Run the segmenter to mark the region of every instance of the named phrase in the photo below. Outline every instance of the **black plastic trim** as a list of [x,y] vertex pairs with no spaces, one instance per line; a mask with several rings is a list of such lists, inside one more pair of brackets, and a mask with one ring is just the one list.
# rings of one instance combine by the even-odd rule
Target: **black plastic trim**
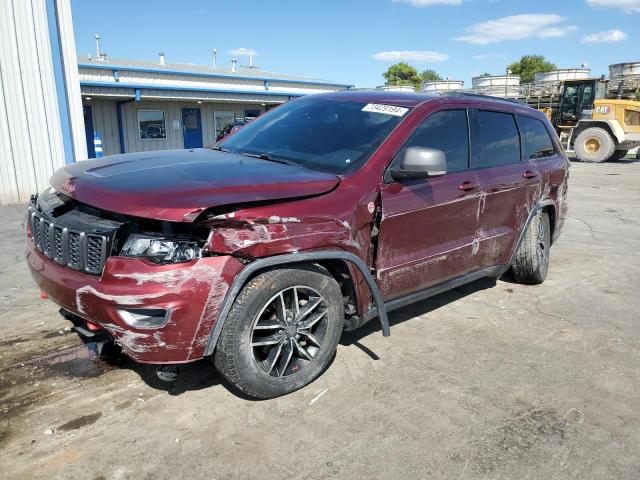
[[[409,305],[477,280],[488,277],[498,278],[507,271],[510,265],[500,265],[488,268],[473,272],[444,282],[428,288],[390,301],[385,303],[385,307],[386,313],[402,308]],[[350,331],[357,329],[372,319],[378,316],[378,308],[374,307],[356,320],[347,323],[345,330]]]
[[509,266],[513,263],[516,254],[524,238],[527,229],[532,220],[538,212],[548,206],[556,207],[551,199],[548,199],[543,201],[539,202],[534,206],[530,212],[528,217],[520,233],[514,249],[513,250],[509,260]]
[[367,282],[376,306],[376,311],[380,312],[379,319],[384,337],[390,335],[389,323],[383,299],[378,287],[365,262],[354,254],[343,251],[318,251],[304,253],[280,255],[256,260],[246,266],[235,278],[223,301],[219,316],[210,334],[204,356],[212,355],[227,317],[237,296],[250,278],[259,271],[275,266],[326,260],[343,260],[352,263],[361,273]]

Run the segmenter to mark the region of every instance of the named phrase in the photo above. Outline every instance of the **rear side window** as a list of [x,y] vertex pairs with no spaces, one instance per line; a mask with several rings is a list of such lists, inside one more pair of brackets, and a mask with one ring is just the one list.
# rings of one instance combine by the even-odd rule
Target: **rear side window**
[[549,157],[555,155],[555,151],[552,140],[547,130],[544,125],[540,120],[528,117],[518,116],[518,120],[522,141],[523,159],[539,159]]
[[482,148],[482,152],[480,164],[481,167],[489,167],[509,164],[518,162],[520,159],[520,143],[518,131],[514,117],[512,114],[488,111],[478,111],[481,132]]
[[447,172],[452,173],[467,170],[469,163],[469,140],[467,114],[466,110],[448,110],[434,113],[423,122],[406,142],[403,148],[414,147],[426,147],[441,150],[445,153],[447,161]]

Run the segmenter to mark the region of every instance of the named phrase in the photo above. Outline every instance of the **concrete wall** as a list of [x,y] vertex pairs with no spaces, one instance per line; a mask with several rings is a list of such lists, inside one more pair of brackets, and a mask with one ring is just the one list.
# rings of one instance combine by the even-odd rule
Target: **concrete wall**
[[[182,108],[200,108],[203,138],[203,147],[215,143],[214,112],[234,112],[237,117],[245,117],[245,109],[258,110],[264,113],[265,108],[259,104],[251,103],[212,103],[204,102],[200,105],[196,102],[164,101],[157,101],[144,100],[137,102],[130,102],[122,105],[123,129],[125,149],[126,153],[183,148],[182,115]],[[104,155],[111,155],[121,153],[118,129],[118,122],[116,100],[93,99],[89,101],[84,101],[84,105],[92,107],[94,130],[100,132],[102,137]],[[159,140],[141,140],[139,135],[138,118],[138,110],[160,110],[164,112],[167,138]],[[178,128],[174,129],[174,121],[179,122]]]
[[84,130],[69,0],[1,0],[0,5],[0,204],[27,202],[30,195],[46,187],[53,171],[68,162],[86,158],[86,144],[84,140]]

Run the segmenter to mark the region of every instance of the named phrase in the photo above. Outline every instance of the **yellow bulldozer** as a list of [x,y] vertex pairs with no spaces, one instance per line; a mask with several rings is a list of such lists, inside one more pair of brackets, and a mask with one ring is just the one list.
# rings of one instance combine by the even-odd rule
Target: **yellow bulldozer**
[[565,80],[547,84],[543,87],[533,85],[526,89],[521,90],[520,100],[545,112],[556,129],[563,144],[567,150],[574,150],[579,160],[586,162],[603,162],[620,159],[626,156],[629,150],[640,147],[640,62],[610,65],[611,79],[599,78],[585,78]]

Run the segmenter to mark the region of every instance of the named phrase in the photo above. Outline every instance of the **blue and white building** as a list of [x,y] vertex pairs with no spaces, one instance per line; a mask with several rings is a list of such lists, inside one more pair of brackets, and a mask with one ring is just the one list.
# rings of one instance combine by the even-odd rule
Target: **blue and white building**
[[70,0],[1,0],[0,5],[0,204],[26,203],[32,193],[45,188],[52,173],[67,163],[84,160],[95,156],[165,149],[194,148],[213,144],[217,134],[226,124],[240,117],[254,117],[277,105],[307,94],[348,89],[349,85],[305,77],[298,77],[263,71],[251,63],[243,68],[234,61],[228,67],[210,66],[168,62],[161,53],[156,60],[146,61],[111,58],[98,50],[94,56],[76,56]]
[[70,6],[69,0],[1,0],[0,5],[0,204],[25,203],[31,194],[45,187],[53,171],[67,163],[87,159],[87,151]]
[[349,85],[303,77],[296,77],[263,71],[252,66],[238,67],[234,61],[229,68],[167,62],[163,53],[154,61],[145,61],[107,58],[104,54],[96,57],[80,56],[78,66],[90,158],[94,154],[90,145],[96,131],[100,134],[105,155],[164,149],[197,148],[213,144],[217,135],[226,124],[239,117],[255,117],[277,105],[307,94],[348,89]]

